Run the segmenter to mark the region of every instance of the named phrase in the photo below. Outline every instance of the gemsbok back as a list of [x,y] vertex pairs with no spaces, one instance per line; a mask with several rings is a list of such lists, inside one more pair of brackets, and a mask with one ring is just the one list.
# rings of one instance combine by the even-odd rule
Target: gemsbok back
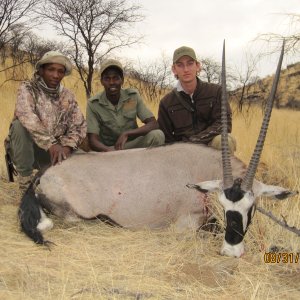
[[61,164],[50,168],[38,175],[25,194],[21,201],[19,216],[22,229],[37,244],[48,244],[41,232],[52,227],[52,221],[45,216],[44,209],[67,220],[78,218],[89,219],[105,217],[114,223],[126,228],[136,229],[143,228],[163,228],[173,223],[181,230],[188,228],[197,229],[207,222],[208,214],[206,204],[206,192],[219,191],[219,199],[225,210],[226,226],[225,238],[221,251],[223,255],[239,257],[244,253],[243,239],[255,211],[255,199],[262,195],[280,199],[296,194],[281,187],[264,184],[254,179],[264,142],[271,113],[283,56],[282,50],[258,141],[248,168],[237,158],[230,155],[227,137],[226,104],[225,43],[223,49],[222,76],[223,93],[222,102],[222,152],[203,145],[187,143],[179,143],[148,149],[138,149],[101,153],[90,152],[90,153],[75,154]]

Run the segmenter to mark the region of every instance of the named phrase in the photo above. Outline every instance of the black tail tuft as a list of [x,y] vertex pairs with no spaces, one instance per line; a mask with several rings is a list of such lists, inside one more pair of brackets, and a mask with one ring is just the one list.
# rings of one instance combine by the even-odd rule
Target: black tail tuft
[[34,189],[34,185],[32,182],[29,187],[23,196],[21,202],[18,213],[19,218],[22,231],[36,243],[39,244],[44,244],[45,242],[43,237],[41,233],[37,228],[37,226],[41,218],[40,207],[38,200],[35,195]]

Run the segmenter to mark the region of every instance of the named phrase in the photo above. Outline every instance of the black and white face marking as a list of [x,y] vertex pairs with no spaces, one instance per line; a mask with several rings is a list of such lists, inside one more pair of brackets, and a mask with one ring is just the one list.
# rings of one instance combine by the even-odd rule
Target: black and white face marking
[[240,187],[241,179],[236,179],[233,186],[229,189],[223,190],[223,182],[220,180],[213,180],[200,182],[196,184],[187,184],[188,189],[189,188],[195,189],[203,193],[210,192],[219,192],[219,199],[224,209],[226,228],[225,238],[220,253],[223,255],[239,257],[244,253],[243,237],[245,236],[247,229],[250,224],[255,212],[255,199],[261,196],[269,197],[275,199],[282,199],[296,195],[298,192],[290,191],[282,187],[271,185],[267,185],[256,180],[253,181],[252,191],[244,192]]
[[[223,192],[219,195],[219,199],[224,208],[225,214],[226,229],[225,238],[221,251],[222,256],[223,255],[239,257],[244,253],[243,239],[250,223],[255,210],[254,205],[255,198],[252,192],[248,192],[244,193],[243,191],[232,192],[234,191],[229,192],[228,189]],[[228,196],[232,199],[228,199],[227,195]]]
[[244,236],[243,223],[243,218],[241,214],[237,211],[236,211],[228,210],[230,211],[226,211],[225,217],[226,223],[226,227],[225,238],[226,242],[230,244],[230,245],[234,245],[238,244],[242,242]]

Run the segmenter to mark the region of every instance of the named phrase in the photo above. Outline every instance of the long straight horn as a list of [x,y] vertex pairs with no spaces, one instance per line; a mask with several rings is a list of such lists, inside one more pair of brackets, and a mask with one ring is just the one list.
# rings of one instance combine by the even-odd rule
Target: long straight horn
[[229,147],[228,142],[228,132],[227,109],[227,102],[226,81],[226,77],[225,54],[225,39],[223,43],[222,66],[222,93],[221,112],[222,132],[221,137],[222,153],[223,175],[223,185],[224,189],[226,189],[232,187],[233,183],[232,169],[231,164]]
[[277,87],[279,81],[280,73],[284,52],[284,46],[285,42],[283,41],[281,52],[277,68],[276,73],[274,77],[272,88],[267,103],[265,110],[264,118],[262,124],[259,136],[256,145],[255,149],[253,153],[245,176],[241,185],[242,190],[247,191],[251,190],[253,182],[261,154],[266,136],[269,123],[271,115]]

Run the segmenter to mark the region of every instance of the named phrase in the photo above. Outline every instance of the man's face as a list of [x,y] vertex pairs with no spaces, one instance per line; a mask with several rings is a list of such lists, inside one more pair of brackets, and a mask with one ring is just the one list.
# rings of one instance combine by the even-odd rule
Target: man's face
[[46,64],[41,66],[39,70],[39,74],[43,79],[48,87],[51,88],[55,88],[58,86],[65,75],[65,72],[66,70],[64,66],[60,64],[52,63],[50,64]]
[[119,96],[120,95],[120,91],[124,80],[123,79],[118,71],[119,70],[117,70],[113,68],[108,68],[107,71],[106,69],[102,75],[101,82],[105,90],[107,98]]
[[200,63],[188,56],[183,56],[175,62],[172,67],[172,70],[174,74],[180,81],[180,82],[187,83],[192,81],[196,79],[197,74],[200,70]]

